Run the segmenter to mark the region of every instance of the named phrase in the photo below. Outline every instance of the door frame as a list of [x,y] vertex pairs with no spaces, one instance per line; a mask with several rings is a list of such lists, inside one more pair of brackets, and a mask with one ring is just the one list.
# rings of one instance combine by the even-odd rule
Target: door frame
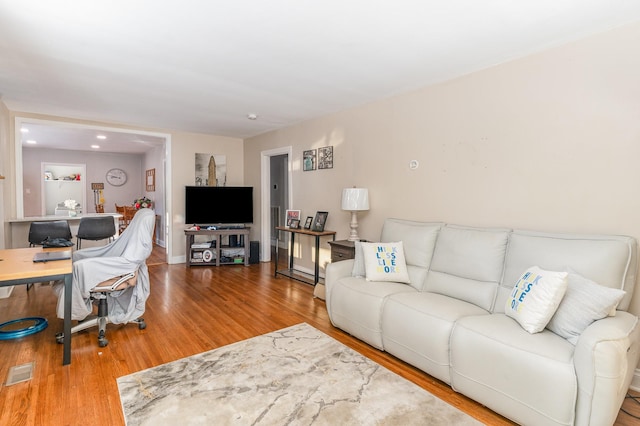
[[270,158],[274,156],[287,155],[287,174],[288,198],[287,202],[290,207],[292,204],[293,185],[292,184],[292,146],[288,146],[264,151],[261,152],[261,216],[260,257],[260,261],[265,262],[271,261],[271,217],[270,219],[271,203],[270,191],[271,183],[270,174],[271,171]]

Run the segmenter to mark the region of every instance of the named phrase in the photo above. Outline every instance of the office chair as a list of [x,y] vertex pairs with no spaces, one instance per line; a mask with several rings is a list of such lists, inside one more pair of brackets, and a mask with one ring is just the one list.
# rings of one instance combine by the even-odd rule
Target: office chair
[[31,247],[38,245],[43,245],[43,241],[46,239],[61,238],[71,241],[72,237],[71,231],[68,222],[64,220],[60,220],[58,221],[32,222],[30,226],[28,240]]
[[[106,327],[107,323],[123,324],[132,322],[138,324],[139,330],[147,327],[141,315],[145,312],[145,304],[150,292],[149,276],[146,261],[153,248],[152,233],[155,222],[155,213],[150,209],[140,209],[124,232],[114,241],[104,246],[78,250],[73,253],[72,319],[82,321],[71,329],[73,333],[98,325],[98,343],[101,348],[107,346]],[[64,286],[57,282],[55,290],[58,295],[57,314],[59,318],[64,318]],[[98,317],[89,317],[93,312],[93,303],[98,305]],[[59,344],[64,341],[64,333],[57,333],[56,339]]]
[[[64,220],[60,220],[57,221],[31,222],[29,230],[28,239],[30,247],[42,245],[46,239],[62,238],[71,241],[72,237],[71,231],[68,222]],[[26,290],[28,291],[33,287],[33,283],[31,283],[26,285]]]
[[81,240],[83,239],[97,241],[107,239],[111,242],[116,232],[114,218],[111,216],[103,216],[101,217],[85,217],[81,218],[76,238],[77,241],[76,248],[81,250]]

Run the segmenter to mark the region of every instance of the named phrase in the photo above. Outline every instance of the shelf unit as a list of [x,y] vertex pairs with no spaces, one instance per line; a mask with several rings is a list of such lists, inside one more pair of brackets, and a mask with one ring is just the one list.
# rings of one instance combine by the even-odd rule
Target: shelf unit
[[[246,227],[244,228],[185,230],[186,244],[186,263],[188,267],[195,266],[216,266],[234,264],[240,264],[249,265],[249,236],[250,228]],[[206,236],[207,240],[200,243],[196,242],[196,236]],[[228,241],[236,237],[237,245],[230,245]],[[209,240],[212,243],[210,247],[199,246]],[[241,252],[241,255],[227,256],[231,252]]]
[[[41,215],[56,215],[57,204],[71,198],[80,204],[80,208],[74,212],[80,214],[87,211],[86,204],[86,184],[85,180],[86,164],[70,164],[41,162],[42,179],[41,194],[42,199],[41,210]],[[79,175],[78,180],[64,179],[64,176]]]

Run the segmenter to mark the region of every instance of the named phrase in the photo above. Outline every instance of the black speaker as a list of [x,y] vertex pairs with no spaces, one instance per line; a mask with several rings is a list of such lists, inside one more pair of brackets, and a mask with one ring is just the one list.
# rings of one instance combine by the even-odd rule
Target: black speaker
[[249,263],[252,264],[258,264],[259,262],[259,241],[250,241],[250,250]]
[[229,243],[228,245],[231,247],[237,247],[238,245],[238,236],[236,235],[228,235]]

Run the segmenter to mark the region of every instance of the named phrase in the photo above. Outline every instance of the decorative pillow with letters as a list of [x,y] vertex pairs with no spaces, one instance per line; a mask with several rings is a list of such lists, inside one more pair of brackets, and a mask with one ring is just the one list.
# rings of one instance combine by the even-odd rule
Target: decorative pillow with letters
[[367,281],[387,281],[405,283],[410,283],[405,258],[402,241],[398,242],[384,243],[361,243],[365,266],[365,276]]
[[534,265],[525,271],[516,284],[505,305],[505,313],[516,320],[528,333],[537,333],[544,329],[556,311],[567,289],[567,272],[556,272],[544,270]]

